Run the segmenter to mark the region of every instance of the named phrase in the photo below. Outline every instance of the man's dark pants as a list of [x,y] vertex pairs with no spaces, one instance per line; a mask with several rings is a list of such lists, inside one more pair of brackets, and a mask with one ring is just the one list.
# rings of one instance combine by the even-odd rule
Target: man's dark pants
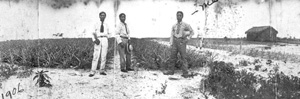
[[174,72],[176,63],[178,58],[177,57],[178,52],[180,55],[180,59],[182,60],[183,64],[183,66],[181,66],[182,72],[183,70],[183,75],[188,74],[188,64],[186,58],[186,45],[188,40],[185,38],[178,38],[174,37],[173,42],[171,46],[171,53],[170,58],[167,63],[168,63],[168,67],[169,67],[171,71],[168,72]]
[[130,54],[128,50],[129,50],[127,46],[128,46],[128,39],[126,39],[122,38],[122,44],[119,44],[118,46],[118,50],[120,57],[120,61],[121,69],[124,70],[132,68],[130,67],[131,65],[131,52]]

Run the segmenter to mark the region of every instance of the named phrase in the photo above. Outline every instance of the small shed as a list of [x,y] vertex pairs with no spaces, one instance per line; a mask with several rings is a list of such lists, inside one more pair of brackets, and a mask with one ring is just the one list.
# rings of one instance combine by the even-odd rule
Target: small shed
[[272,26],[261,26],[257,27],[253,27],[246,31],[245,33],[247,36],[247,40],[250,41],[260,41],[264,42],[265,41],[269,41],[271,42],[276,41],[277,36],[278,32],[279,31],[275,30]]

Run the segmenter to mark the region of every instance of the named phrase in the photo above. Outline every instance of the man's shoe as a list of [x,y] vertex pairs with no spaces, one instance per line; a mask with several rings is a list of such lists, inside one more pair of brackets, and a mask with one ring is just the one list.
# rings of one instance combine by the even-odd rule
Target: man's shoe
[[165,75],[174,75],[174,71],[168,71],[166,72],[162,73]]
[[108,75],[104,72],[100,72],[100,75]]
[[96,73],[93,73],[89,74],[89,77],[93,77],[95,74]]
[[134,71],[134,69],[128,68],[128,69],[125,70],[129,71]]
[[185,78],[189,78],[193,77],[193,74],[190,74],[186,73],[182,75],[181,76]]
[[127,70],[123,69],[122,68],[121,72],[129,72]]

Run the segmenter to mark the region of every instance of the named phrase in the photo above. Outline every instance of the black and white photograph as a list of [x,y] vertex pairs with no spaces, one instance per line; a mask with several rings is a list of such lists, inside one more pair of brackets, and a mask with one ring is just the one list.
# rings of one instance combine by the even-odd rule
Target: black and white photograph
[[0,0],[0,99],[300,99],[300,0]]

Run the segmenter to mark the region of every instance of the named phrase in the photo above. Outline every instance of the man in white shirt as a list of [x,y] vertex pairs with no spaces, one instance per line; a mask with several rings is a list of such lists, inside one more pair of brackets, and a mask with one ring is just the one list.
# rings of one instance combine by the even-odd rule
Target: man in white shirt
[[166,75],[172,75],[174,74],[175,64],[177,60],[177,54],[179,53],[181,57],[180,57],[183,62],[182,71],[183,71],[183,75],[182,75],[184,78],[189,77],[190,74],[188,72],[188,64],[186,58],[186,47],[187,43],[191,38],[194,34],[194,32],[190,25],[184,22],[182,22],[183,14],[183,12],[182,11],[178,11],[176,14],[177,18],[177,23],[173,25],[171,33],[170,41],[171,47],[171,53],[170,58],[167,63],[170,65],[168,66],[171,70],[163,73]]
[[126,16],[124,13],[121,13],[119,16],[121,22],[120,23],[117,27],[116,32],[116,38],[118,46],[118,51],[120,56],[120,60],[121,70],[123,72],[132,71],[134,70],[130,67],[131,65],[131,54],[129,50],[130,50],[128,46],[129,46],[130,36],[130,32],[128,26],[128,25],[126,22],[125,24]]
[[100,60],[100,75],[106,75],[105,70],[104,70],[106,62],[106,58],[108,47],[108,38],[110,35],[109,28],[107,24],[104,21],[106,17],[106,13],[105,12],[101,12],[100,11],[99,16],[100,21],[95,24],[94,30],[92,34],[93,34],[92,38],[94,45],[94,50],[92,63],[91,72],[89,76],[90,77],[94,76],[95,75],[98,63],[99,58]]

